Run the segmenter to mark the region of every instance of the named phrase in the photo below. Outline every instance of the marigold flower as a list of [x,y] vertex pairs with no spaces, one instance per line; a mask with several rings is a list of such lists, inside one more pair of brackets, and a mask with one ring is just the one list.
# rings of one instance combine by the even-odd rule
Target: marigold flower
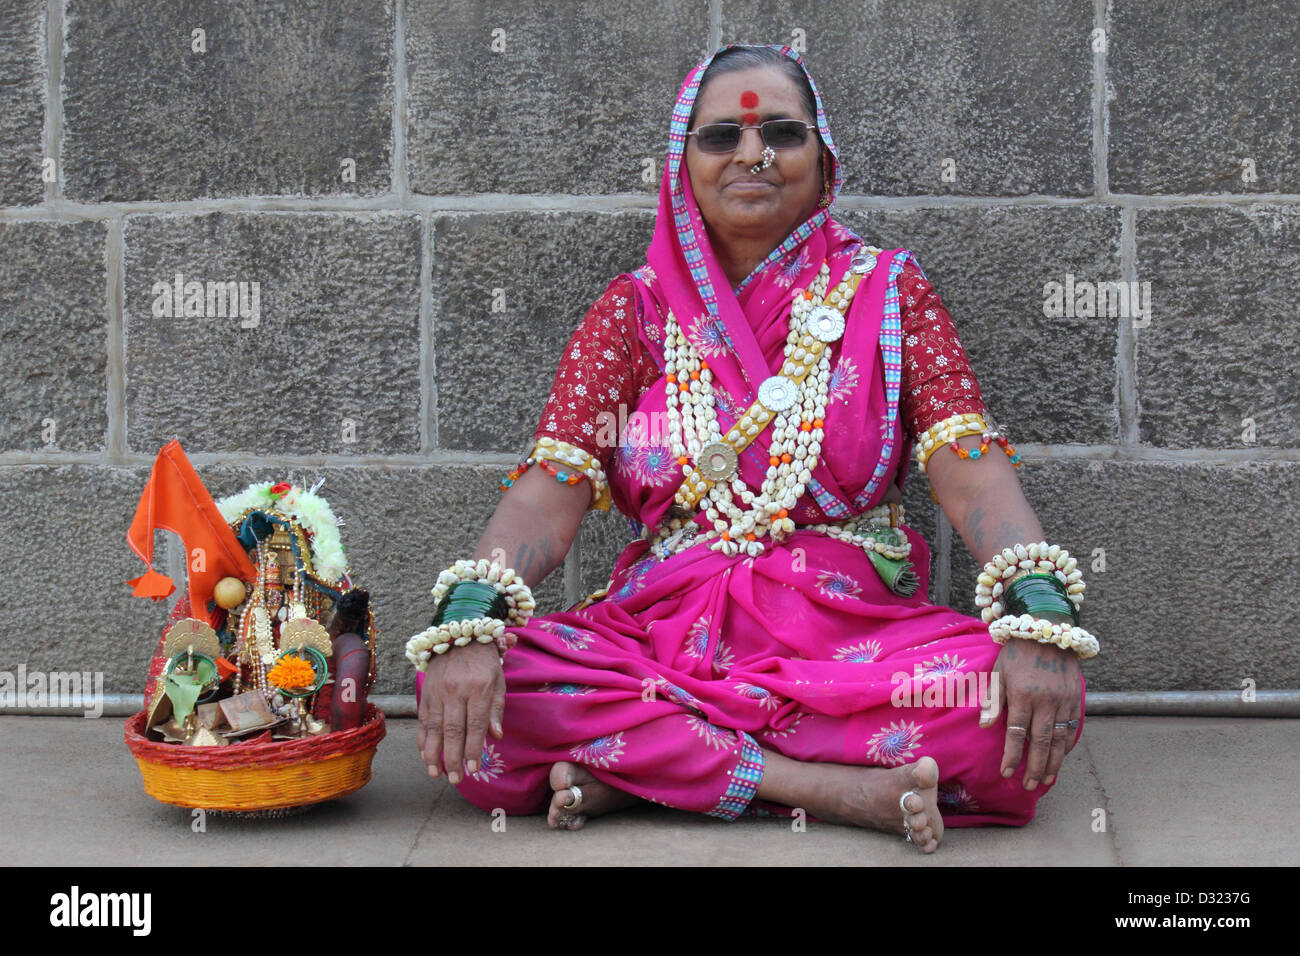
[[310,687],[316,682],[317,676],[314,667],[310,661],[301,657],[291,655],[280,658],[267,674],[267,680],[279,688],[293,690]]

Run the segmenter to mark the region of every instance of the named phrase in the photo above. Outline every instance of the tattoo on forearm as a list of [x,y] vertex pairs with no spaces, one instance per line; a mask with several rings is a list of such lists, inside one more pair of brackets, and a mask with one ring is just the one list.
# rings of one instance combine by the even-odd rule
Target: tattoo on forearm
[[984,513],[978,504],[972,507],[968,515],[966,525],[971,544],[975,547],[975,555],[981,555],[985,551],[983,539],[984,532],[983,527]]
[[1000,550],[1018,543],[1028,544],[1023,526],[1006,522],[1002,522],[997,533],[997,540],[991,544]]
[[549,541],[543,538],[540,542],[522,544],[517,551],[513,567],[514,571],[531,584],[537,583],[553,567],[552,552]]
[[1018,543],[1029,544],[1029,537],[1026,528],[1020,522],[1002,520],[997,523],[997,530],[993,531],[986,526],[986,520],[990,517],[978,504],[971,507],[965,522],[965,538],[972,554],[979,560],[984,560],[1003,549]]

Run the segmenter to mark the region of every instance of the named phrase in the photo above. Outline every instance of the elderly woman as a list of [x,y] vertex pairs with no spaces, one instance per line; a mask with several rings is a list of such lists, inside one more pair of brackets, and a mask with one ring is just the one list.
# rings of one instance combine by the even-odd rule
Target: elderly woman
[[[571,336],[526,462],[504,479],[505,492],[472,557],[439,575],[435,625],[407,646],[419,673],[419,747],[431,775],[443,774],[477,807],[520,814],[548,810],[551,826],[576,830],[590,817],[642,800],[731,819],[744,814],[793,814],[898,833],[929,854],[949,826],[1026,825],[1083,728],[1081,658],[1096,653],[1096,640],[1076,626],[1082,576],[1067,553],[1047,543],[1015,475],[1020,456],[991,425],[971,368],[947,312],[909,251],[875,249],[828,215],[842,174],[816,86],[791,48],[728,45],[689,73],[674,108],[655,230],[644,266],[614,279]],[[926,601],[930,550],[902,519],[901,488],[913,448],[938,502],[973,554],[988,562],[977,587],[984,621]],[[530,588],[561,564],[586,510],[612,504],[644,530],[618,557],[608,588],[567,611],[531,618]]]

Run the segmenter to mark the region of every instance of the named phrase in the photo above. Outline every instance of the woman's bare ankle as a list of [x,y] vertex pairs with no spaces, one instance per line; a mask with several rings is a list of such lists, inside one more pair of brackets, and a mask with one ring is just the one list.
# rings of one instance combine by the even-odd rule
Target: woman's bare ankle
[[756,795],[761,799],[806,811],[809,815],[825,822],[864,827],[900,834],[906,833],[905,819],[916,819],[917,814],[905,814],[899,803],[906,793],[914,790],[921,798],[925,813],[919,817],[929,837],[919,845],[924,849],[929,843],[935,847],[942,834],[942,823],[937,807],[938,770],[931,758],[893,768],[867,767],[820,763],[805,763],[765,750],[766,767]]

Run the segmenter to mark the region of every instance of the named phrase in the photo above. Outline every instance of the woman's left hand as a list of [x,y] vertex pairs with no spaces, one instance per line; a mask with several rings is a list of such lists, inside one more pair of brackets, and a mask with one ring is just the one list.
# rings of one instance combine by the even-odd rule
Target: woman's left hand
[[1026,738],[1030,744],[1023,786],[1031,791],[1041,782],[1049,785],[1054,781],[1065,756],[1074,746],[1078,724],[1060,728],[1054,725],[1080,719],[1081,672],[1077,653],[1053,645],[1012,638],[1002,649],[993,668],[994,682],[980,719],[981,728],[993,726],[1004,709],[1007,714],[1007,726],[1001,773],[1004,778],[1012,775],[1021,761]]

